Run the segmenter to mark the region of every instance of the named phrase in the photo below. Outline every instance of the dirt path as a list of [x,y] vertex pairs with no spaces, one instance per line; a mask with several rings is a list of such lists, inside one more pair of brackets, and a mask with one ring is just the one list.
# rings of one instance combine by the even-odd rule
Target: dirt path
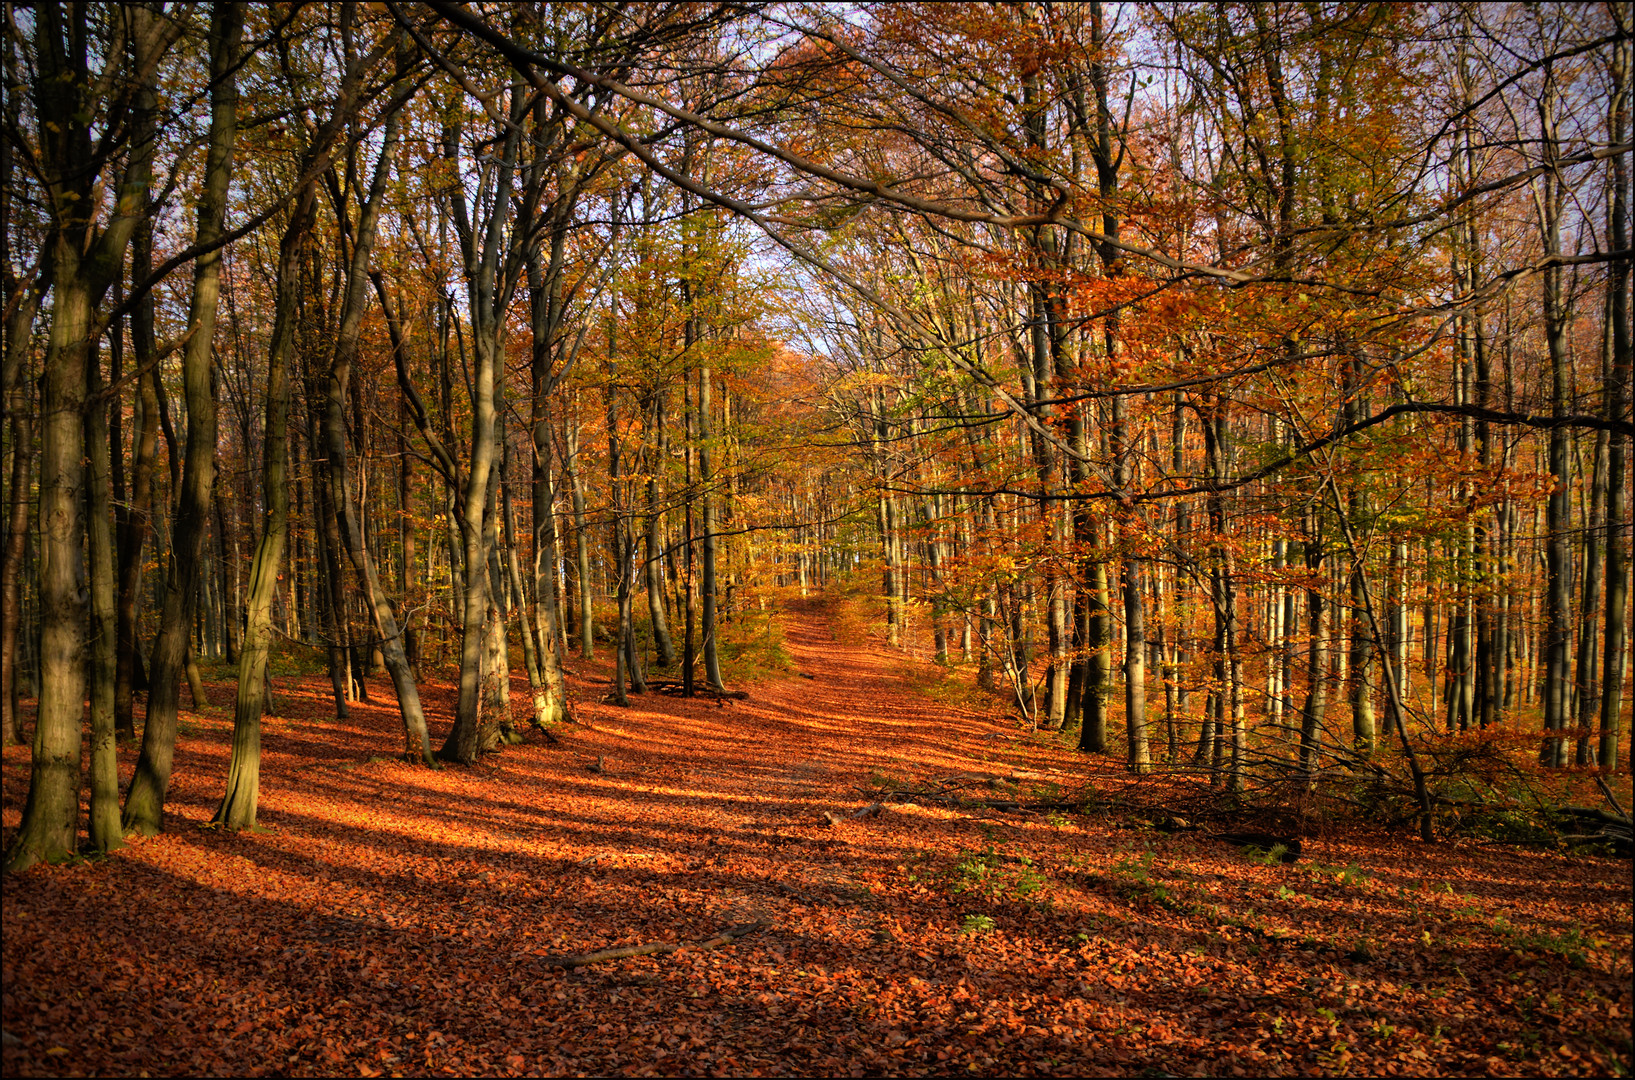
[[[788,816],[867,801],[859,790],[874,774],[902,778],[940,770],[949,775],[971,767],[970,751],[995,734],[995,725],[978,719],[951,717],[913,689],[903,671],[904,661],[872,645],[838,644],[820,607],[810,604],[797,607],[784,617],[784,635],[799,676],[753,685],[748,700],[686,702],[664,697],[634,698],[630,710],[585,709],[592,730],[575,743],[612,755],[615,770],[620,761],[637,762],[650,769],[684,768],[698,791],[716,799],[747,799],[760,813],[775,812]],[[688,719],[687,743],[678,746],[674,722],[678,714]]]
[[[4,888],[5,1074],[873,1074],[1457,1072],[1606,1074],[1630,1059],[1628,864],[1375,839],[1312,839],[1300,866],[1255,864],[1229,848],[1154,833],[1126,814],[1013,815],[976,807],[894,805],[879,816],[829,825],[820,814],[865,806],[884,784],[1055,770],[1062,788],[1111,794],[1129,782],[1113,762],[1083,758],[999,720],[943,708],[915,690],[909,664],[877,645],[837,644],[817,603],[783,616],[787,645],[801,674],[751,686],[748,701],[637,697],[627,710],[604,704],[605,670],[584,664],[572,679],[582,718],[554,747],[534,740],[468,768],[426,771],[388,759],[401,735],[384,680],[345,723],[327,713],[324,679],[280,682],[282,717],[266,721],[262,833],[225,836],[199,829],[219,800],[231,722],[231,682],[212,684],[213,707],[184,718],[166,833],[102,862],[28,872]],[[627,960],[564,973],[543,958],[654,941],[689,942],[758,919],[769,925],[725,948]],[[27,751],[5,753],[4,826],[16,830],[27,785]],[[429,681],[422,688],[438,735],[448,726],[454,687]]]

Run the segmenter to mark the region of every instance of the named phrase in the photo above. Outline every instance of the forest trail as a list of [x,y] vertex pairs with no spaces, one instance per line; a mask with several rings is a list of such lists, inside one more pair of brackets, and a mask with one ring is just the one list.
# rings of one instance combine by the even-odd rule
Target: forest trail
[[[942,674],[871,641],[839,642],[825,605],[813,600],[779,616],[796,673],[749,684],[747,701],[636,696],[625,710],[606,703],[606,654],[571,677],[581,722],[463,768],[428,771],[388,758],[402,737],[384,678],[344,723],[327,711],[323,676],[277,681],[282,716],[266,721],[262,832],[228,836],[201,829],[219,800],[231,722],[231,683],[211,682],[212,706],[185,716],[166,832],[104,861],[27,872],[5,882],[5,1074],[321,1074],[1002,1074],[1411,1072],[1604,1074],[1628,1059],[1630,947],[1627,863],[1367,836],[1311,836],[1299,865],[1266,865],[1224,845],[1153,832],[1131,809],[1106,809],[1131,782],[1113,761],[1079,756],[1011,719],[948,708],[918,690]],[[1090,796],[1086,813],[1007,813],[977,804],[893,803],[876,817],[845,817],[893,788],[962,777],[966,793],[987,796],[1020,772],[1022,800],[1059,791]],[[690,943],[756,921],[766,926],[724,946],[560,970],[547,958],[657,942]],[[15,831],[27,785],[27,755],[5,753],[4,827]],[[454,687],[426,681],[434,736],[448,728]]]
[[[973,768],[972,754],[992,749],[993,721],[952,714],[912,688],[908,661],[873,644],[840,643],[822,607],[815,603],[796,604],[782,619],[783,636],[796,670],[792,677],[769,679],[750,687],[748,700],[686,702],[664,696],[632,697],[630,710],[592,711],[581,747],[605,749],[611,760],[637,761],[660,770],[681,765],[690,775],[693,789],[713,800],[741,800],[756,810],[786,815],[835,809],[863,801],[870,775],[903,778],[908,773],[953,775]],[[690,721],[684,732],[673,726],[678,711]]]

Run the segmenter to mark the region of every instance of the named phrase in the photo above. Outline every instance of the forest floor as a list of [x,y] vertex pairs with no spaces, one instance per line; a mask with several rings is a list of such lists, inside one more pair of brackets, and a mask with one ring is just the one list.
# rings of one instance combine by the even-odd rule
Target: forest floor
[[[5,1075],[285,1074],[289,1075],[492,1074],[1628,1075],[1632,1062],[1630,862],[1466,842],[1425,845],[1381,830],[1317,829],[1289,865],[1187,832],[1161,833],[1123,797],[1131,783],[1114,761],[1079,756],[994,709],[955,708],[924,693],[935,674],[864,638],[836,632],[831,607],[795,604],[781,619],[796,673],[751,684],[747,701],[638,697],[627,710],[604,703],[606,667],[576,664],[577,719],[553,746],[535,734],[472,767],[425,770],[392,759],[402,733],[384,677],[346,722],[334,718],[324,677],[276,680],[280,716],[266,721],[260,832],[229,836],[202,828],[220,799],[231,725],[232,685],[212,683],[208,709],[184,714],[165,832],[108,858],[32,870],[3,883]],[[698,942],[745,924],[765,924],[728,943],[561,970],[547,958],[629,945]],[[29,779],[26,747],[4,753],[4,839],[16,833]],[[428,680],[421,689],[438,739],[451,721],[454,687]],[[1006,799],[1076,805],[1026,813],[981,804]],[[851,813],[910,789],[870,817]]]

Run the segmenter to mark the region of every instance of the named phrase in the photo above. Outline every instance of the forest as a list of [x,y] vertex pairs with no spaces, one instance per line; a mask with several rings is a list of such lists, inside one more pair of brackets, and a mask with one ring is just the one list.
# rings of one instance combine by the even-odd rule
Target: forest
[[997,1072],[1626,1074],[1631,1065],[1630,584],[1632,550],[1631,11],[1619,3],[557,3],[7,3],[0,33],[0,661],[7,1073]]

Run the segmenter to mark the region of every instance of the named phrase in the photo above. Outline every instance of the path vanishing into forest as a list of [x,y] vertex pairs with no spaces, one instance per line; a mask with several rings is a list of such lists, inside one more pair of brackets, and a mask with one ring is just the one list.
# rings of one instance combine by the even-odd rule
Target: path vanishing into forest
[[[346,723],[326,714],[326,679],[278,679],[279,718],[268,718],[261,833],[228,836],[205,830],[225,772],[232,686],[213,683],[211,707],[185,717],[166,833],[100,862],[33,870],[5,882],[3,1067],[8,1075],[187,1073],[326,1075],[1133,1073],[1203,1074],[1446,1073],[1605,1075],[1630,1064],[1630,900],[1627,862],[1336,833],[1308,837],[1300,864],[1269,866],[1221,843],[1154,831],[1117,797],[1134,789],[1112,762],[1085,759],[991,711],[951,708],[922,692],[941,676],[868,638],[839,641],[832,607],[798,602],[780,621],[797,673],[751,684],[747,701],[641,696],[626,710],[607,704],[604,666],[578,665],[571,679],[581,722],[463,769],[421,770],[388,758],[401,735],[384,678]],[[971,796],[1093,794],[1090,813],[1011,813],[978,804],[891,804],[876,816],[848,817],[889,789],[956,779]],[[705,941],[726,928],[760,924],[730,943],[560,970],[549,958],[624,946]],[[27,783],[27,749],[5,752],[4,829],[16,830]],[[425,684],[435,738],[452,718],[453,686]]]

